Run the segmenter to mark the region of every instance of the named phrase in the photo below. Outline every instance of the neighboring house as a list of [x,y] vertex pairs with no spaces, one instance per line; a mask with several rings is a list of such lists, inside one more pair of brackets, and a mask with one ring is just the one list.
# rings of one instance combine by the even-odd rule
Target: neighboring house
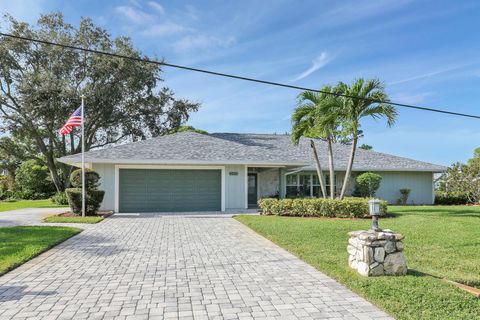
[[[290,135],[218,133],[206,134],[183,132],[84,153],[87,164],[101,175],[101,189],[106,191],[102,209],[120,212],[212,211],[237,210],[255,206],[259,198],[277,195],[281,197],[299,196],[318,196],[319,184],[308,139],[301,139],[298,146],[292,145]],[[409,203],[432,204],[434,197],[433,174],[446,169],[442,166],[367,150],[358,149],[354,163],[354,176],[361,172],[372,171],[379,173],[383,178],[376,196],[394,203],[400,198],[399,188],[411,188]],[[334,145],[336,175],[334,179],[337,194],[341,188],[349,154],[350,146]],[[327,177],[327,186],[331,183],[328,171],[326,142],[318,140],[317,145],[320,160]],[[81,159],[80,154],[59,158],[61,162],[79,166]],[[354,190],[354,177],[348,189],[350,193]]]

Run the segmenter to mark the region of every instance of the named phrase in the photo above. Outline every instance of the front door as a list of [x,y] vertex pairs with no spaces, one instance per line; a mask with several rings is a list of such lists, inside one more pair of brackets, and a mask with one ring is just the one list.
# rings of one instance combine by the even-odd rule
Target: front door
[[258,189],[257,180],[257,174],[255,173],[249,173],[248,176],[248,206],[251,207],[256,207],[257,205],[257,187]]

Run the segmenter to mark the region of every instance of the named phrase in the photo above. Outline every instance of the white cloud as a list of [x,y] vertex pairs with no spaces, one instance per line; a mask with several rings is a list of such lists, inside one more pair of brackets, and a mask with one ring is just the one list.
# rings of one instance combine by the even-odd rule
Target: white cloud
[[116,12],[117,12],[125,17],[131,21],[136,23],[138,24],[142,24],[148,22],[152,20],[153,16],[138,9],[131,6],[119,6],[115,8]]
[[327,65],[327,64],[333,60],[333,56],[332,58],[328,53],[324,51],[317,57],[312,61],[312,65],[293,80],[293,81],[297,81],[302,79],[310,75],[311,74]]
[[434,77],[443,74],[453,71],[455,71],[464,67],[462,64],[461,66],[457,66],[449,67],[444,69],[426,73],[406,78],[388,83],[389,85],[393,85],[405,83],[412,81],[428,78]]
[[8,13],[18,20],[30,23],[35,23],[39,18],[41,13],[46,13],[48,7],[44,0],[32,0],[18,1],[4,0],[0,0],[0,17]]
[[163,6],[158,3],[154,1],[149,1],[148,4],[149,6],[158,12],[162,14],[166,13],[165,12],[164,8],[163,7]]
[[434,92],[420,92],[418,93],[404,92],[394,94],[390,95],[391,100],[394,101],[406,104],[415,104],[422,103],[429,97],[434,96]]
[[155,24],[142,31],[142,34],[148,36],[162,36],[169,35],[181,32],[185,30],[185,27],[182,26],[172,22],[167,22],[159,24]]
[[191,5],[186,5],[186,12],[185,12],[190,18],[194,20],[198,20],[199,18],[199,13],[195,6]]
[[130,5],[119,6],[114,9],[124,17],[137,25],[137,30],[141,35],[148,36],[164,36],[178,33],[188,29],[181,25],[170,21],[160,21],[165,20],[164,17],[159,17],[165,13],[165,11],[162,5],[154,1],[148,1],[147,3],[148,7],[144,8],[137,2],[130,2]]
[[178,51],[188,51],[194,49],[206,49],[214,47],[226,47],[230,46],[236,42],[236,39],[233,37],[229,37],[225,39],[218,38],[213,36],[199,35],[188,35],[180,40],[173,44],[174,49]]

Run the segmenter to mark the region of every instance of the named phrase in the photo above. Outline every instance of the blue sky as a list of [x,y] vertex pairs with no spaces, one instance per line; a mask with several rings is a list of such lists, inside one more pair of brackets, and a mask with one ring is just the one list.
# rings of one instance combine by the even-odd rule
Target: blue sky
[[[341,81],[350,82],[359,77],[378,77],[385,82],[391,99],[397,102],[448,109],[460,112],[480,114],[480,2],[476,1],[254,1],[142,1],[138,0],[96,1],[89,0],[63,1],[30,0],[26,1],[0,0],[0,12],[7,12],[22,20],[34,22],[40,13],[47,13],[55,10],[63,12],[68,22],[77,24],[81,16],[90,17],[114,36],[127,35],[133,39],[136,47],[151,56],[164,58],[168,62],[315,88]],[[203,103],[200,111],[192,116],[189,124],[213,132],[236,132],[283,133],[290,130],[290,115],[295,105],[296,91],[164,68],[165,85],[171,87],[179,97],[185,97]],[[383,122],[365,121],[363,127],[365,135],[362,143],[372,144],[375,150],[446,165],[456,161],[464,161],[471,156],[473,149],[480,146],[480,120],[462,118],[399,108],[398,123],[392,128],[387,128]]]

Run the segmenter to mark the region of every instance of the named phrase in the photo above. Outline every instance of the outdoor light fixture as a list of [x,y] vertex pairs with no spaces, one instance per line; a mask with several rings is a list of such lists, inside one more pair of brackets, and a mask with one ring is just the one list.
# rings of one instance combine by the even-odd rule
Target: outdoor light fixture
[[379,216],[381,212],[380,208],[381,200],[377,199],[372,199],[368,201],[369,205],[369,212],[372,217],[373,221],[373,224],[371,230],[376,231],[382,231],[379,227],[378,222]]

